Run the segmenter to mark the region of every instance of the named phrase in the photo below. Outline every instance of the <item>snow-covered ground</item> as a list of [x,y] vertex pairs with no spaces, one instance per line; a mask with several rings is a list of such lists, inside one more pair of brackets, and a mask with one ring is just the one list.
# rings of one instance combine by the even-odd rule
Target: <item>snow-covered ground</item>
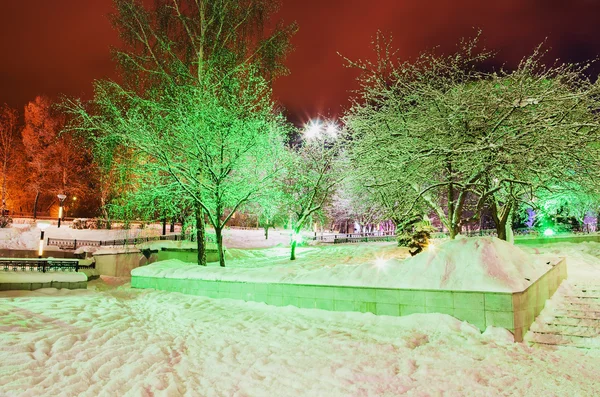
[[[421,314],[402,317],[375,316],[369,313],[346,313],[289,307],[274,307],[259,303],[224,299],[220,300],[160,291],[131,289],[126,279],[104,277],[89,283],[88,291],[52,290],[0,292],[0,391],[0,395],[15,396],[338,396],[392,396],[404,394],[418,396],[493,396],[498,395],[537,396],[598,396],[600,380],[600,351],[533,347],[513,342],[509,331],[490,327],[483,335],[473,326],[443,314]],[[309,247],[301,249],[296,266],[318,270],[331,263],[336,256],[338,266],[375,262],[378,256],[387,261],[406,256],[406,251],[389,244],[331,246],[325,263],[317,261],[321,248]],[[600,243],[567,244],[524,249],[530,253],[546,253],[567,258],[569,278],[600,282]],[[239,260],[240,267],[268,267],[274,261],[284,261],[288,254],[287,248],[250,251],[230,249],[231,265]]]
[[[159,236],[163,230],[152,225],[153,227],[125,229],[102,230],[92,229],[72,229],[67,225],[62,225],[59,229],[55,224],[46,229],[44,238],[54,238],[88,240],[115,240],[142,237]],[[290,239],[290,231],[276,229],[269,231],[269,239],[265,239],[263,230],[250,230],[224,229],[223,234],[224,245],[228,248],[260,248],[289,245]],[[37,250],[39,242],[40,230],[34,222],[28,223],[13,224],[11,228],[0,228],[0,249],[30,249]],[[58,247],[51,246],[43,248],[47,250],[58,250]],[[196,247],[192,242],[191,247]]]
[[531,348],[524,344],[514,344],[505,330],[491,328],[484,335],[468,324],[442,314],[413,315],[399,318],[357,313],[344,313],[271,306],[232,300],[217,300],[168,292],[131,290],[126,286],[115,288],[100,280],[91,283],[97,290],[80,291],[50,290],[4,293],[11,298],[0,299],[1,336],[0,341],[0,395],[15,396],[332,396],[391,396],[404,394],[420,396],[443,395],[594,396],[598,390],[600,357],[592,352]]

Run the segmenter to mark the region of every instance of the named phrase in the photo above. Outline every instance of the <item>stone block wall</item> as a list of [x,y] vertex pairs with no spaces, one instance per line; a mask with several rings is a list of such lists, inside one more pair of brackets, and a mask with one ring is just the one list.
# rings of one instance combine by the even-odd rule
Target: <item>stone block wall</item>
[[112,253],[94,254],[95,268],[101,276],[102,275],[117,277],[127,277],[131,276],[131,270],[140,266],[147,264],[148,260],[139,250],[135,249],[130,252],[116,253]]
[[543,307],[546,301],[556,290],[566,275],[566,265],[564,258],[548,272],[526,290],[518,293],[434,290],[398,289],[265,283],[214,281],[194,279],[178,279],[143,277],[133,276],[131,285],[135,288],[149,288],[217,298],[226,298],[260,302],[276,306],[292,305],[301,308],[314,308],[335,311],[369,312],[380,315],[402,316],[417,313],[441,313],[450,315],[477,326],[482,331],[491,325],[508,329],[515,334],[515,341],[522,341],[525,333]]
[[53,282],[37,283],[0,283],[0,291],[17,290],[35,290],[45,288],[55,288],[59,289],[63,288],[68,289],[87,289],[87,281],[70,282],[52,281]]

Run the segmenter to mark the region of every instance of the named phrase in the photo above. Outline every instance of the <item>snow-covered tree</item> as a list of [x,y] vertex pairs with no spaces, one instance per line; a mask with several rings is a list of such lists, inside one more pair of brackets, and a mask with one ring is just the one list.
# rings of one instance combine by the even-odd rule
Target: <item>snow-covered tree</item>
[[306,127],[301,142],[289,148],[286,169],[283,179],[283,189],[286,206],[292,218],[292,224],[291,228],[293,232],[290,259],[295,260],[295,251],[302,228],[311,217],[323,208],[334,192],[336,187],[345,177],[342,165],[343,159],[340,141],[337,136],[337,130],[334,125],[323,126],[318,121]]
[[586,78],[584,72],[586,67],[568,64],[544,67],[539,48],[515,69],[486,72],[484,62],[491,57],[490,53],[478,47],[478,39],[462,41],[457,52],[448,56],[427,52],[412,62],[396,60],[390,42],[379,38],[375,43],[378,58],[376,62],[360,61],[349,64],[362,70],[360,95],[344,119],[351,132],[351,159],[372,189],[384,190],[391,186],[401,195],[392,198],[392,202],[411,202],[405,216],[422,202],[434,211],[453,238],[467,221],[477,217],[481,209],[489,205],[496,221],[499,236],[505,238],[505,226],[518,200],[526,192],[551,180],[562,179],[574,174],[588,177],[594,174],[593,159],[600,158],[597,145],[592,144],[599,140],[598,85]]
[[6,201],[8,197],[7,190],[7,183],[9,175],[9,166],[13,165],[15,148],[18,141],[18,115],[16,110],[11,108],[4,104],[0,109],[0,158],[2,173],[2,179],[0,188],[2,192],[1,195],[1,199],[0,216],[3,216],[6,209]]

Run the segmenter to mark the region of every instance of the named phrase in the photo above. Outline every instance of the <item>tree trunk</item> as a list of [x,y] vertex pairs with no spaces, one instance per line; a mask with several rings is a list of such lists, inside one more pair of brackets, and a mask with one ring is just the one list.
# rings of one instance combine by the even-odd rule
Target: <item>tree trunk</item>
[[166,224],[167,220],[166,217],[163,217],[162,224],[162,234],[163,236],[166,235]]
[[223,248],[222,231],[222,227],[215,227],[216,238],[217,242],[217,246],[219,258],[219,263],[220,267],[225,267],[224,253]]
[[37,191],[36,193],[35,202],[34,200],[33,216],[34,220],[37,219],[37,207],[39,195],[39,191]]
[[196,231],[198,255],[197,253],[198,264],[205,267],[207,263],[206,260],[205,233],[205,227],[203,211],[201,207],[197,207],[195,211],[196,225],[197,233]]
[[510,243],[514,243],[514,236],[512,228],[512,210],[508,215],[507,219],[505,223],[505,229],[506,237],[505,241],[506,241]]
[[490,208],[492,217],[494,221],[497,233],[498,238],[505,241],[508,241],[508,237],[507,228],[512,228],[512,222],[507,222],[511,219],[510,214],[512,211],[512,203],[506,203],[499,213],[498,208],[496,201],[492,201]]
[[174,233],[175,229],[175,220],[174,216],[171,220],[170,227],[169,231],[172,233]]
[[498,238],[502,240],[507,241],[506,226],[506,222],[498,222],[500,223],[496,224],[496,229]]
[[268,240],[269,229],[269,225],[265,225],[264,228],[265,241],[266,240]]
[[3,167],[2,174],[3,172],[2,179],[2,198],[1,196],[2,204],[2,211],[1,215],[4,215],[4,211],[6,206],[6,190],[7,170],[7,159],[5,158],[3,163]]
[[295,253],[297,242],[294,235],[293,239],[292,237],[291,247],[291,251],[290,260],[295,260],[296,258]]

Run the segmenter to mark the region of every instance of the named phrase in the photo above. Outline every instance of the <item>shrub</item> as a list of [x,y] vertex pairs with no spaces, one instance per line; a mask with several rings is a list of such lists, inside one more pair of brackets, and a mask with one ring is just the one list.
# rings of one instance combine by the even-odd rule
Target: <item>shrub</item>
[[5,228],[10,227],[13,221],[12,218],[7,215],[4,215],[0,216],[0,228]]
[[398,245],[407,247],[411,249],[409,252],[413,256],[423,251],[424,248],[427,247],[429,241],[432,233],[436,231],[428,221],[422,221],[414,224],[410,230],[405,230],[397,236]]

